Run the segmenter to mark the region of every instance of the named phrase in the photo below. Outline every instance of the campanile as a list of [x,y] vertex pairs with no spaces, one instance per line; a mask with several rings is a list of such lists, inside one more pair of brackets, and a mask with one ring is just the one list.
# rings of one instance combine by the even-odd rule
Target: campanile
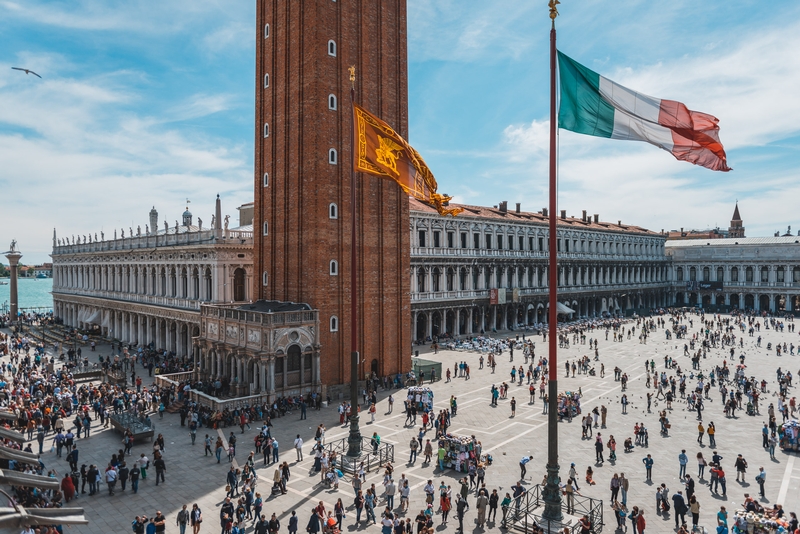
[[[389,123],[401,136],[408,138],[406,0],[257,0],[256,63],[254,234],[255,294],[264,299],[307,303],[320,311],[321,379],[328,388],[350,381],[350,263],[352,211],[350,200],[352,115],[348,67],[356,66],[356,101]],[[408,198],[394,182],[370,176],[359,176],[357,183],[358,346],[362,359],[360,378],[374,369],[380,376],[410,370],[410,240]]]

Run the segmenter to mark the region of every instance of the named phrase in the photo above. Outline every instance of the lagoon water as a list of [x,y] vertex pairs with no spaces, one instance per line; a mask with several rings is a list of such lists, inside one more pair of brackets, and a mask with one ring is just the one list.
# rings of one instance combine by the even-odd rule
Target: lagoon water
[[[53,278],[38,279],[32,278],[20,278],[18,281],[18,293],[19,305],[21,312],[26,308],[38,307],[51,310],[53,306],[52,292]],[[7,309],[10,304],[10,283],[9,278],[1,278],[0,282],[8,283],[9,285],[0,285],[0,310]]]

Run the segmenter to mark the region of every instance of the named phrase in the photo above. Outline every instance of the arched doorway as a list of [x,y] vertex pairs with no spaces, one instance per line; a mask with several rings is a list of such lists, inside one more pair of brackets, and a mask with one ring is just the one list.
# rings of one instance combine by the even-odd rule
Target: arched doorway
[[755,305],[755,299],[754,295],[750,294],[746,294],[744,298],[744,305],[745,309],[754,309]]
[[711,295],[704,295],[702,298],[702,304],[704,308],[707,307],[711,306],[712,302],[712,300]]
[[733,307],[739,308],[740,304],[739,299],[739,295],[737,294],[733,294],[731,295],[730,296],[730,306]]
[[780,312],[785,311],[787,306],[787,298],[783,295],[776,295],[774,300],[775,302],[775,311]]
[[427,313],[419,313],[417,317],[416,334],[416,340],[425,340],[427,333]]
[[441,313],[437,311],[434,311],[431,316],[432,324],[432,336],[438,336],[441,332]]
[[451,335],[455,335],[455,313],[453,310],[449,310],[446,312],[445,331]]
[[246,301],[245,293],[245,270],[242,268],[238,268],[234,271],[233,282],[233,300],[237,302]]
[[769,295],[760,295],[759,300],[759,309],[762,311],[772,311],[771,304],[771,300]]
[[698,297],[697,293],[690,293],[689,296],[689,305],[693,306],[697,304],[698,302]]

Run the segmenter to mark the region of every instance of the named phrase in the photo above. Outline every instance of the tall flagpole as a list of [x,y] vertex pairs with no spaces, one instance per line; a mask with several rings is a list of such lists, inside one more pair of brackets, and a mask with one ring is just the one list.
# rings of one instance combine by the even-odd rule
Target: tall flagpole
[[[556,5],[561,3],[557,0],[550,0],[549,4],[551,21],[550,44],[550,133],[549,198],[549,307],[548,328],[549,332],[548,431],[548,455],[546,484],[543,491],[545,506],[543,517],[551,521],[560,522],[563,518],[561,507],[561,494],[559,484],[558,445],[558,405],[557,400],[558,392],[557,377],[558,373],[557,352],[558,347],[557,310],[558,269],[557,260],[557,213],[556,148],[557,122],[556,111],[556,38],[555,19],[558,15]],[[552,533],[556,530],[549,529]]]
[[358,332],[357,323],[358,318],[357,311],[357,262],[356,243],[357,209],[355,158],[356,149],[355,136],[355,110],[354,106],[355,94],[354,84],[355,80],[355,66],[351,66],[349,70],[350,74],[351,88],[350,94],[353,123],[350,148],[351,156],[351,205],[352,215],[351,238],[351,362],[351,377],[350,388],[351,406],[350,425],[347,456],[355,459],[361,455],[362,438],[359,427],[358,402],[358,369],[360,357],[357,346],[357,336]]

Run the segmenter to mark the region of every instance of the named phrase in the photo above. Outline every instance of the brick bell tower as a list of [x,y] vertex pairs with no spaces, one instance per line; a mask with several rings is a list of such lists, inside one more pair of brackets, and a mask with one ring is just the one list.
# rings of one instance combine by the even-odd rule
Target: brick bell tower
[[[356,66],[356,101],[389,123],[401,136],[408,137],[406,0],[257,0],[254,231],[255,294],[263,299],[302,302],[320,310],[321,380],[335,394],[337,385],[350,383],[350,264],[352,211],[351,198],[351,143],[352,115],[348,67]],[[373,370],[380,376],[409,371],[411,346],[409,201],[405,193],[391,181],[364,175],[357,177],[357,199],[358,349],[361,356],[360,379]]]

